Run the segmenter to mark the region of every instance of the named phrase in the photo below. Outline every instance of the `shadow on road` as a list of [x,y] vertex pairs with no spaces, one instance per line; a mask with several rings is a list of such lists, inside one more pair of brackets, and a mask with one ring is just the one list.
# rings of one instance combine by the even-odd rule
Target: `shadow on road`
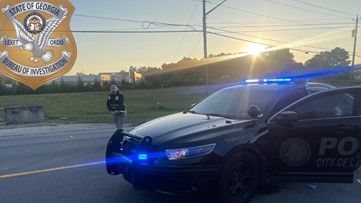
[[272,194],[279,193],[281,188],[280,186],[273,184],[268,184],[263,186],[259,189],[259,190],[257,194],[263,195],[267,195]]

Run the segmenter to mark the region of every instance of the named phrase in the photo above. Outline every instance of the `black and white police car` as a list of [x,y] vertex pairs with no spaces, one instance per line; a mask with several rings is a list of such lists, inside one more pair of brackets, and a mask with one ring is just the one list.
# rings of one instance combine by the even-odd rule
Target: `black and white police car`
[[259,186],[266,181],[274,180],[352,183],[353,173],[361,164],[361,87],[336,88],[322,83],[305,83],[286,78],[278,79],[244,80],[244,84],[225,88],[209,96],[186,111],[163,117],[145,123],[128,132],[117,130],[109,140],[106,152],[106,160],[107,172],[112,175],[120,174],[137,189],[146,189],[171,192],[180,192],[217,189],[221,202],[248,202],[256,192]]

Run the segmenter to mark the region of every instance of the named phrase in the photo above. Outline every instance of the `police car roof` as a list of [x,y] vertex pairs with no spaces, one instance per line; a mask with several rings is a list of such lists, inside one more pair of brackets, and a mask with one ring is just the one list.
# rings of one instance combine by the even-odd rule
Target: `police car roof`
[[289,89],[298,88],[304,87],[312,92],[316,92],[335,88],[334,86],[324,83],[314,82],[303,82],[305,83],[299,82],[281,82],[279,83],[243,83],[239,85],[229,87],[223,89],[234,90],[242,90],[240,89],[247,90],[261,90],[276,91],[276,92],[285,90]]
[[253,84],[243,84],[225,88],[223,89],[230,90],[239,90],[243,89],[252,90],[265,90],[276,91],[280,91],[285,89],[298,87],[303,86],[304,88],[304,85],[297,84],[291,83],[257,83]]

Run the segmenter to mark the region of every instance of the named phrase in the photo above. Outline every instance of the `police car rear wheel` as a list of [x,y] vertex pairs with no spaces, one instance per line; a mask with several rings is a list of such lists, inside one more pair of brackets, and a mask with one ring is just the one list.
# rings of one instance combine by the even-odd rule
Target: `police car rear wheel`
[[241,203],[248,202],[256,192],[258,188],[260,180],[260,174],[259,165],[256,158],[251,154],[247,152],[243,152],[232,155],[225,164],[221,173],[218,187],[219,195],[221,202],[236,202]]

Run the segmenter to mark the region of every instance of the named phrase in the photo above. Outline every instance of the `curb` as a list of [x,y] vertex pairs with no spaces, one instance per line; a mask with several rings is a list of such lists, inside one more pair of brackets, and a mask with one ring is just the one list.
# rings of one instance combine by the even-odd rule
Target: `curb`
[[[10,125],[5,127],[1,126],[0,129],[0,137],[13,136],[25,135],[36,134],[40,134],[52,132],[52,133],[59,132],[79,131],[86,130],[112,129],[116,130],[115,124],[111,123],[97,123],[67,124],[61,124],[43,123],[41,124],[28,124],[14,125]],[[131,123],[125,123],[124,126],[125,128],[130,129],[134,127],[135,125]]]

